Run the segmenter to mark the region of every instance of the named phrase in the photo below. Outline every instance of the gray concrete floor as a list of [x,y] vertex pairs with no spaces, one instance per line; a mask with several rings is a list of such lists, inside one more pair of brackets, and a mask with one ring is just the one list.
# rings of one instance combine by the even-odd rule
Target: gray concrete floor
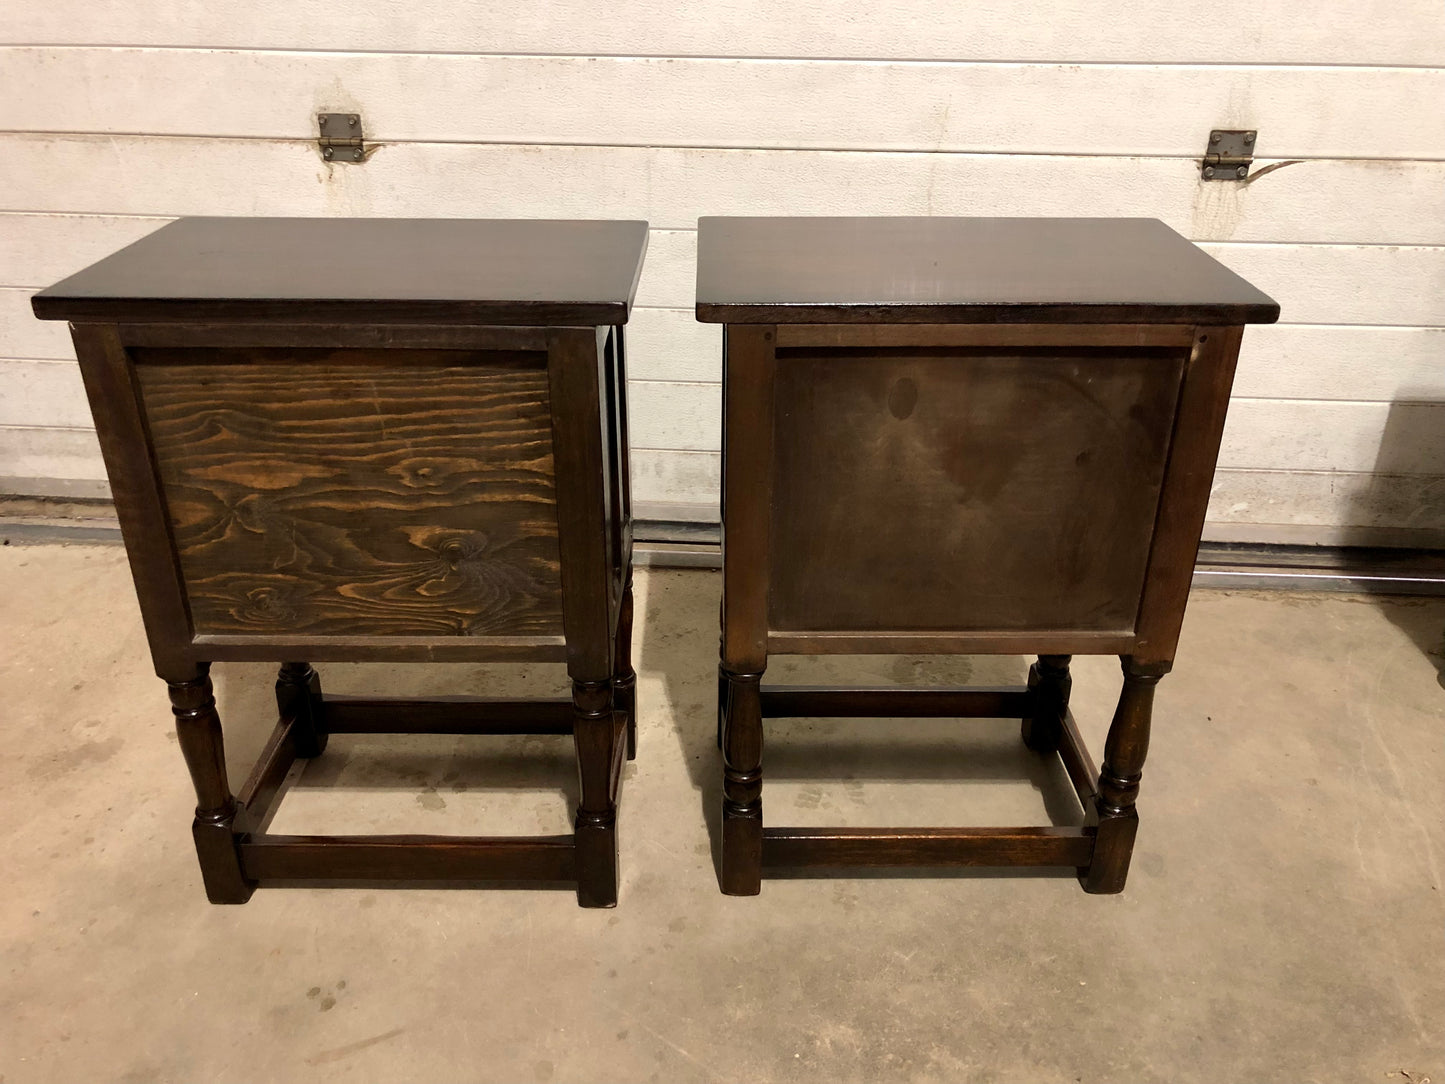
[[[1160,685],[1132,879],[1123,896],[1089,897],[1069,877],[973,875],[770,880],[754,900],[718,894],[710,845],[720,770],[711,739],[718,575],[694,570],[639,573],[640,758],[627,771],[621,820],[622,900],[615,911],[581,911],[568,891],[261,890],[246,907],[209,907],[203,897],[187,831],[193,798],[170,727],[164,691],[151,672],[122,550],[102,545],[0,549],[0,846],[6,883],[0,905],[0,1081],[703,1081],[707,1080],[1334,1081],[1445,1080],[1445,692],[1440,681],[1445,602],[1195,592],[1175,672]],[[766,810],[773,824],[1065,823],[1079,816],[1058,770],[1022,751],[1014,723],[911,722],[888,728],[823,721],[779,725],[769,747]],[[568,739],[337,739],[287,794],[275,831],[565,832],[574,786]],[[562,688],[558,668],[332,666],[321,669],[330,691],[465,692]],[[1020,681],[1022,659],[774,660],[774,678]],[[216,667],[233,775],[243,775],[269,727],[271,666]],[[1077,660],[1074,707],[1097,751],[1119,682],[1115,661]]]

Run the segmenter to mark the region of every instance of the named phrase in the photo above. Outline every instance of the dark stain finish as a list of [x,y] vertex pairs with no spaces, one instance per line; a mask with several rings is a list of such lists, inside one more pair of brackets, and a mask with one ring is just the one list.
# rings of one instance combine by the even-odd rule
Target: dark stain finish
[[[243,904],[257,886],[293,884],[534,882],[573,884],[581,906],[614,906],[618,889],[617,808],[624,760],[636,746],[635,675],[631,662],[631,525],[623,332],[646,246],[646,223],[182,219],[35,298],[37,316],[69,319],[156,670],[168,684],[179,744],[198,800],[191,830],[208,899]],[[329,733],[572,734],[581,784],[573,834],[554,836],[279,836],[265,832],[295,761],[325,754]],[[349,699],[324,696],[312,661],[567,662],[574,689],[568,699]],[[209,666],[219,658],[278,661],[276,725],[240,790],[232,792]]]
[[100,321],[338,321],[363,307],[366,324],[446,323],[547,326],[622,325],[628,318],[647,242],[647,223],[639,221],[277,218],[192,217],[180,219],[36,295],[31,305],[39,318]]
[[[1172,666],[1222,433],[1243,322],[1272,322],[1278,305],[1153,220],[827,219],[701,219],[697,317],[724,323],[723,542],[724,574],[718,712],[723,775],[720,886],[729,895],[757,894],[766,870],[851,867],[1048,866],[1074,869],[1088,893],[1118,893],[1125,885],[1138,822],[1135,806],[1149,740],[1154,686]],[[764,825],[764,720],[797,716],[899,719],[939,715],[1019,719],[1023,741],[1041,756],[1058,757],[1079,799],[1083,823],[1042,827],[808,828]],[[1027,686],[999,689],[769,687],[761,683],[771,654],[916,653],[1034,654]],[[1119,654],[1125,678],[1100,765],[1096,768],[1069,708],[1072,654]]]
[[982,323],[1109,322],[1215,324],[1276,321],[1280,310],[1276,302],[1156,219],[905,217],[701,217],[696,311],[699,321],[732,323]]
[[778,352],[770,627],[781,630],[1019,630],[1056,627],[1131,631],[1137,613],[1185,353],[1181,351],[981,351],[813,353],[783,350]]
[[390,366],[365,356],[347,364],[325,351],[229,351],[233,364],[221,365],[183,350],[136,350],[137,371],[197,634],[291,632],[321,635],[546,635],[561,632],[561,600],[546,354],[513,358],[449,351],[409,352]]

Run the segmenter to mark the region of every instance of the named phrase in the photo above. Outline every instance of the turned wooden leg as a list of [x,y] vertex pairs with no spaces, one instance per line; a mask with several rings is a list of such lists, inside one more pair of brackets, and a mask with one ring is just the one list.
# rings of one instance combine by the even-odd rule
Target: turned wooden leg
[[755,895],[760,892],[762,849],[761,759],[763,738],[760,693],[761,673],[741,674],[724,670],[726,708],[723,730],[724,783],[722,833],[722,892],[731,895]]
[[198,800],[193,825],[193,836],[208,898],[213,903],[245,903],[255,887],[244,878],[233,831],[236,803],[230,791],[226,773],[222,733],[207,664],[200,665],[195,679],[167,683],[179,741]]
[[719,750],[723,749],[723,741],[725,717],[727,708],[729,683],[724,668],[720,665],[718,669],[716,712],[716,743]]
[[[717,748],[721,751],[723,747],[724,722],[726,710],[728,682],[726,668],[720,660],[718,669],[717,686],[717,701],[716,740]],[[722,634],[722,616],[720,612],[719,660],[723,659],[725,655],[725,640]]]
[[1140,665],[1127,655],[1121,659],[1124,675],[1124,683],[1106,741],[1096,800],[1098,827],[1093,859],[1090,866],[1081,872],[1081,880],[1086,892],[1105,894],[1118,893],[1124,889],[1138,823],[1135,805],[1148,746],[1154,690],[1169,664]]
[[614,667],[612,679],[613,700],[615,708],[625,722],[628,760],[635,760],[637,751],[636,704],[636,674],[631,661],[631,649],[634,609],[632,576],[629,571],[619,608],[618,626],[614,646]]
[[574,734],[581,786],[581,798],[575,817],[575,838],[579,904],[585,907],[611,907],[616,905],[618,896],[618,863],[615,796],[611,786],[611,769],[617,737],[610,681],[573,681]]
[[1022,720],[1022,737],[1028,748],[1041,753],[1051,753],[1057,750],[1060,742],[1071,689],[1070,655],[1041,655],[1030,668],[1027,681],[1032,703],[1031,715]]
[[275,688],[278,710],[282,716],[290,715],[294,718],[293,731],[297,756],[303,758],[318,757],[326,748],[328,737],[324,718],[322,696],[318,675],[309,662],[286,662],[281,664]]

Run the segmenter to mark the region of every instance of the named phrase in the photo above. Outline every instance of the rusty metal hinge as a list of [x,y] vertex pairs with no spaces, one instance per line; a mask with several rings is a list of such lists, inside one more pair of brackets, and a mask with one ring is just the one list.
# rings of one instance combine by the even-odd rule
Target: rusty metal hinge
[[319,131],[318,147],[324,161],[365,162],[365,151],[360,114],[336,113],[318,113]]
[[1221,181],[1247,179],[1253,160],[1253,151],[1257,133],[1255,130],[1212,130],[1201,165],[1201,175],[1203,179]]

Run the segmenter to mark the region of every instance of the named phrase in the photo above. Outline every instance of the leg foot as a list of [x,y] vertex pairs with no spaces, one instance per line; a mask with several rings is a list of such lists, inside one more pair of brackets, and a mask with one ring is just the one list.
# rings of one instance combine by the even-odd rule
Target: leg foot
[[761,887],[762,833],[761,786],[762,724],[760,694],[761,673],[739,674],[723,670],[726,688],[726,706],[723,730],[724,784],[722,830],[722,892],[731,895],[757,895]]
[[242,873],[233,827],[237,804],[229,789],[224,760],[222,733],[207,664],[200,667],[194,679],[167,683],[179,742],[189,770],[198,801],[192,831],[208,900],[213,903],[239,904],[248,901],[254,887]]
[[318,756],[326,749],[328,734],[325,725],[323,702],[318,674],[308,662],[286,662],[281,665],[275,687],[278,709],[281,715],[291,714],[295,720],[293,730],[298,758],[310,758]]
[[611,907],[616,905],[618,896],[618,864],[615,797],[611,788],[611,768],[616,740],[619,736],[615,724],[611,681],[573,681],[574,736],[581,784],[581,797],[574,822],[579,905],[586,907]]
[[1069,668],[1071,655],[1043,655],[1029,668],[1028,685],[1032,703],[1031,715],[1023,719],[1021,729],[1023,740],[1030,749],[1040,753],[1052,753],[1058,749],[1071,688]]
[[1140,665],[1127,656],[1122,659],[1124,683],[1106,742],[1096,801],[1098,827],[1092,863],[1080,873],[1083,888],[1089,893],[1110,894],[1122,891],[1126,882],[1138,821],[1135,806],[1149,741],[1154,689],[1168,668],[1168,664]]

